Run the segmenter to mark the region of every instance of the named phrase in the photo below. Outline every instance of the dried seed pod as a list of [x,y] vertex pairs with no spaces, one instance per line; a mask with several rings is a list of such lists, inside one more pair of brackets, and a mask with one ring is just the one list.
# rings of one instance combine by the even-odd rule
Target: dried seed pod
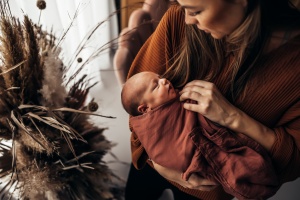
[[37,0],[37,4],[36,4],[39,9],[42,10],[46,8],[46,1],[44,0]]
[[94,112],[98,110],[98,104],[96,102],[92,101],[88,104],[88,107],[89,111]]
[[78,63],[81,63],[82,62],[82,58],[80,56],[77,60]]

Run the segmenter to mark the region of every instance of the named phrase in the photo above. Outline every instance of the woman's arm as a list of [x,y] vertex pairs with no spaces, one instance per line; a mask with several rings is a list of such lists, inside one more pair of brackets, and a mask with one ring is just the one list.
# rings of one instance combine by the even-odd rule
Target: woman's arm
[[184,106],[185,109],[200,113],[212,121],[217,123],[232,130],[233,131],[242,133],[248,136],[256,141],[269,151],[273,145],[275,141],[275,134],[273,130],[265,126],[252,118],[245,113],[228,102],[219,91],[214,84],[206,81],[199,80],[195,80],[187,84],[181,92],[180,100],[183,101],[189,99],[197,101],[197,104],[185,103]]
[[280,180],[282,183],[294,180],[300,176],[300,152],[300,101],[297,102],[287,110],[285,112],[281,117],[275,128],[271,129],[252,118],[228,102],[218,90],[214,84],[203,81],[197,80],[189,83],[186,86],[181,92],[181,100],[191,99],[198,102],[198,104],[190,104],[186,103],[184,106],[186,109],[200,113],[209,119],[236,132],[242,133],[254,139],[268,150],[272,159]]
[[250,137],[256,141],[263,146],[266,150],[270,151],[275,141],[275,132],[271,129],[265,126],[259,122],[250,117],[245,113],[239,109],[235,108],[232,113],[230,118],[227,122],[226,127],[236,132],[239,132],[244,134]]

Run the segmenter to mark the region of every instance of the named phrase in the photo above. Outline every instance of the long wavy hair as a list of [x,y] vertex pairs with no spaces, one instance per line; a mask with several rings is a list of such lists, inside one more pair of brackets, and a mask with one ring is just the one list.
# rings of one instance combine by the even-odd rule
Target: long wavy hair
[[167,71],[164,76],[173,82],[176,87],[182,87],[188,82],[195,79],[201,79],[213,82],[228,61],[229,55],[231,55],[230,70],[230,89],[226,95],[229,100],[234,101],[238,96],[243,95],[243,91],[247,85],[247,81],[251,75],[256,62],[261,55],[267,41],[272,31],[280,28],[289,29],[299,26],[300,22],[300,12],[289,0],[252,0],[248,2],[248,10],[244,21],[236,30],[225,38],[217,40],[208,35],[204,32],[200,30],[194,25],[186,25],[186,36],[180,50],[174,57],[173,63]]

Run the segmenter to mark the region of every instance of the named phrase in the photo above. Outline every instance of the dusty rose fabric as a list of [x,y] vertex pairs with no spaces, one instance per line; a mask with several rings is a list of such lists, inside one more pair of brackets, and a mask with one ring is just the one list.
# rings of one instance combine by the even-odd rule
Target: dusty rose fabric
[[144,148],[151,159],[160,165],[183,172],[183,179],[187,180],[192,173],[197,173],[206,178],[220,182],[226,192],[235,196],[240,199],[254,199],[258,196],[267,198],[275,194],[278,189],[279,183],[270,159],[266,151],[255,141],[242,134],[231,133],[228,129],[216,125],[205,118],[201,115],[184,109],[178,99],[175,99],[143,115],[130,118],[130,122]]

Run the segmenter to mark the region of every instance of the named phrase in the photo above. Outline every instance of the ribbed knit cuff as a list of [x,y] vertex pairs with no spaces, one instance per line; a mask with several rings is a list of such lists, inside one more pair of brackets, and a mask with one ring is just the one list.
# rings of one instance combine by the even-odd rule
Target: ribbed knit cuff
[[275,131],[276,136],[275,141],[270,151],[271,156],[276,168],[279,173],[282,173],[282,170],[285,169],[291,158],[294,146],[294,142],[292,138],[289,134],[285,132],[283,128],[276,128]]

